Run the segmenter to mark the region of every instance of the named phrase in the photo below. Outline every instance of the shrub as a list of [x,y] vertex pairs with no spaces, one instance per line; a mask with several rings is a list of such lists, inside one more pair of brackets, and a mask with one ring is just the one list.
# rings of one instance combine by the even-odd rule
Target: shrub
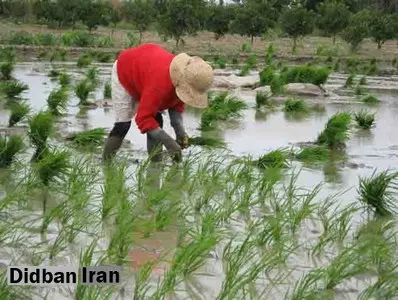
[[3,168],[9,167],[12,163],[17,153],[21,152],[23,150],[24,146],[22,137],[18,136],[12,136],[8,137],[0,137],[0,167]]
[[28,104],[24,102],[15,102],[10,105],[10,109],[11,113],[9,119],[9,125],[7,126],[11,127],[18,123],[19,122],[29,114],[30,110],[30,108]]
[[317,139],[316,143],[319,145],[325,145],[332,149],[339,148],[345,146],[345,143],[348,138],[348,133],[350,128],[351,120],[351,114],[344,112],[340,113],[337,113],[330,118],[327,123],[324,130],[320,133]]
[[100,48],[110,48],[114,46],[114,43],[110,36],[101,36],[96,39],[96,46]]
[[29,87],[28,85],[17,80],[9,80],[1,83],[1,89],[4,94],[8,97],[10,98],[14,98],[18,96],[23,92],[29,89]]
[[255,69],[257,65],[257,56],[255,55],[250,55],[247,59],[246,61],[246,65],[251,69]]
[[109,53],[102,52],[98,52],[96,56],[97,61],[103,63],[107,63],[111,61],[112,57],[113,56]]
[[374,126],[375,120],[375,114],[364,110],[360,110],[362,111],[356,112],[354,114],[354,119],[356,122],[358,127],[359,127],[366,130],[369,129]]

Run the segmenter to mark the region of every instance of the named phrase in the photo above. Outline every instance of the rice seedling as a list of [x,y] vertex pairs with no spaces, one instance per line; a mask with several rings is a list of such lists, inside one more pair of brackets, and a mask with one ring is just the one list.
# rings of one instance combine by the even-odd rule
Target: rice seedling
[[355,95],[356,95],[358,96],[363,94],[363,87],[362,89],[361,85],[357,84],[355,88],[355,92],[354,90]]
[[98,69],[95,67],[91,67],[93,68],[89,68],[86,73],[86,78],[93,86],[94,89],[98,84],[99,80],[98,73]]
[[348,138],[348,133],[350,128],[351,120],[351,115],[346,112],[337,113],[330,118],[329,119],[324,129],[319,135],[316,142],[319,145],[325,145],[332,149],[340,148],[345,146],[345,143]]
[[6,81],[2,81],[0,87],[1,87],[1,91],[9,98],[15,98],[25,91],[29,89],[29,87],[28,85],[17,80],[8,80]]
[[397,62],[398,64],[398,60],[396,56],[392,61],[392,67],[397,67],[398,66]]
[[284,102],[284,106],[283,111],[287,113],[304,113],[309,111],[309,107],[307,103],[304,100],[300,99],[286,99]]
[[104,90],[103,95],[104,99],[111,99],[112,93],[112,87],[110,82],[106,82],[104,86]]
[[367,85],[367,80],[366,76],[364,76],[360,79],[359,84],[360,85]]
[[256,55],[252,55],[248,57],[246,61],[246,65],[247,65],[249,69],[256,69],[257,63],[257,57]]
[[364,102],[366,104],[371,104],[369,105],[376,104],[377,104],[381,102],[376,96],[372,95],[368,95],[362,98],[362,102]]
[[325,161],[329,159],[329,150],[327,147],[323,146],[309,146],[311,147],[306,147],[300,150],[295,156],[299,161],[307,162],[311,163],[312,162]]
[[214,63],[218,68],[223,69],[226,67],[226,62],[224,57],[216,56],[214,59]]
[[357,67],[361,64],[360,60],[356,58],[350,58],[348,59],[347,59],[346,63],[347,69],[351,72],[355,72],[357,71]]
[[316,103],[311,106],[311,110],[318,113],[324,113],[326,112],[326,108],[325,105],[318,103]]
[[267,48],[265,59],[265,63],[268,65],[270,65],[271,64],[274,57],[274,52],[275,54],[274,48],[272,42]]
[[287,168],[289,165],[288,160],[289,156],[289,152],[287,150],[281,149],[276,149],[278,150],[273,150],[265,154],[258,158],[259,159],[254,162],[255,163],[257,167],[265,169],[268,168]]
[[36,150],[32,160],[41,159],[47,149],[47,140],[53,129],[53,115],[49,112],[41,111],[29,118],[29,128],[28,135],[31,143]]
[[257,92],[256,95],[256,107],[257,109],[263,106],[268,106],[268,107],[273,105],[274,104],[270,101],[270,97],[269,93],[263,92]]
[[376,216],[389,216],[392,214],[396,213],[396,196],[398,173],[394,172],[388,170],[377,173],[377,170],[375,170],[370,177],[360,177],[359,181],[359,187],[358,191],[359,195],[359,201],[363,204],[371,211],[373,211]]
[[49,77],[53,79],[58,77],[60,75],[60,71],[55,69],[51,69],[48,75]]
[[270,85],[271,89],[271,92],[275,95],[283,94],[285,90],[284,86],[285,84],[282,77],[279,75],[275,75],[272,80]]
[[79,100],[79,105],[84,106],[89,105],[88,98],[90,94],[94,89],[94,87],[90,81],[86,79],[84,79],[77,83],[77,84],[75,87],[75,93]]
[[74,145],[84,147],[91,147],[102,146],[106,135],[105,129],[101,128],[96,128],[94,129],[82,132],[75,133],[67,137],[66,140],[71,141]]
[[246,64],[244,65],[243,66],[241,70],[238,74],[238,76],[247,76],[250,72],[250,66]]
[[290,83],[311,83],[315,85],[320,85],[325,83],[329,77],[330,71],[328,68],[320,67],[316,67],[308,65],[303,65],[299,66],[291,67],[281,73],[282,78],[285,84]]
[[354,114],[354,119],[358,127],[362,129],[367,130],[374,126],[375,124],[375,114],[373,113],[371,113],[365,110],[360,110],[362,111],[356,112]]
[[271,66],[266,66],[260,73],[260,85],[263,86],[267,85],[271,85],[272,82],[275,76],[275,71],[273,67]]
[[201,130],[206,130],[213,129],[217,121],[224,121],[234,117],[238,117],[241,115],[241,111],[247,107],[246,103],[239,99],[230,95],[228,92],[223,92],[218,94],[211,98],[209,105],[204,111],[201,118],[201,124],[200,126]]
[[92,62],[92,58],[90,54],[84,53],[79,58],[77,62],[77,66],[80,68],[86,67],[90,65]]
[[10,166],[14,160],[15,156],[24,149],[24,145],[22,137],[18,136],[12,136],[8,137],[0,137],[0,167],[2,168],[6,168]]
[[9,118],[9,122],[8,126],[11,127],[12,127],[22,120],[28,115],[30,111],[30,105],[24,102],[15,102],[10,105],[10,109],[11,113]]
[[62,88],[63,86],[64,88],[68,86],[71,82],[71,76],[69,74],[65,73],[61,73],[58,78],[58,81]]
[[62,113],[66,111],[68,103],[68,93],[66,89],[61,87],[61,88],[52,91],[49,95],[47,99],[47,104],[49,112],[55,116],[59,116],[63,114]]
[[98,52],[96,56],[97,61],[101,63],[107,63],[111,61],[112,57],[111,53],[99,52]]
[[340,70],[340,65],[341,61],[340,63],[340,58],[338,58],[334,65],[333,69],[336,73],[337,72]]
[[189,137],[189,143],[190,145],[203,146],[214,148],[221,148],[226,146],[226,143],[220,139],[218,138],[209,137],[201,136],[197,136],[195,137]]
[[353,73],[349,75],[345,83],[344,87],[347,88],[352,86],[356,75]]

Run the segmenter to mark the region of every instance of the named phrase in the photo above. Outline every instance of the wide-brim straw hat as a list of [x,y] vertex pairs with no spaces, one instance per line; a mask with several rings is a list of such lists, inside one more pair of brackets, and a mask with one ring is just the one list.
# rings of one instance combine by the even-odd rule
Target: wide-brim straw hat
[[174,57],[170,65],[170,76],[178,97],[181,101],[190,106],[198,108],[206,108],[208,105],[208,96],[207,94],[212,85],[214,76],[212,67],[201,58],[196,56],[190,56],[185,53],[180,53]]

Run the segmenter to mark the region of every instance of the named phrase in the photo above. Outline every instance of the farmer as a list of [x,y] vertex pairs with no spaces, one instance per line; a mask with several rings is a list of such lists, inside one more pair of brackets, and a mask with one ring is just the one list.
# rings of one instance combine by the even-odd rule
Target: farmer
[[[105,143],[103,154],[104,161],[112,158],[120,147],[131,125],[131,119],[135,116],[135,121],[141,133],[147,135],[147,150],[150,155],[161,149],[163,144],[175,161],[179,161],[181,157],[181,150],[188,147],[188,137],[184,128],[182,115],[185,104],[198,108],[204,108],[208,105],[207,92],[212,85],[213,77],[212,67],[197,55],[192,57],[184,53],[175,55],[155,44],[144,44],[137,47],[124,50],[113,65],[112,75],[112,99],[116,122]],[[168,110],[171,123],[176,135],[176,141],[163,130],[163,121],[162,112]],[[153,160],[158,160],[159,156],[152,156]]]

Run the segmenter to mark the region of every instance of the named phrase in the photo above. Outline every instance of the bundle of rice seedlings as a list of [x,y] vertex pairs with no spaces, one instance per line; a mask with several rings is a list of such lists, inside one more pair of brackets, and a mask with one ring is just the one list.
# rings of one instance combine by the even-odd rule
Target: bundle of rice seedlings
[[352,73],[352,74],[349,75],[345,83],[344,87],[347,88],[352,86],[356,75]]
[[70,155],[67,151],[63,150],[57,150],[53,151],[48,151],[42,158],[34,167],[35,170],[39,178],[44,185],[47,186],[52,182],[56,182],[56,181],[64,179],[68,174],[70,166],[69,161]]
[[96,56],[96,60],[101,63],[107,63],[111,61],[112,57],[113,56],[109,53],[102,52],[98,52]]
[[217,93],[213,98],[212,96],[209,102],[209,105],[204,111],[202,115],[201,122],[201,130],[207,130],[213,128],[217,121],[224,121],[230,118],[237,117],[241,116],[241,111],[247,107],[246,103],[239,99],[230,95],[228,92],[223,92],[221,93]]
[[47,148],[47,140],[53,129],[53,115],[49,112],[41,111],[29,118],[29,128],[28,135],[31,143],[36,150],[36,152],[33,158],[36,159],[40,159],[45,152]]
[[75,133],[66,138],[66,140],[70,141],[74,144],[78,146],[87,147],[99,146],[103,145],[104,140],[106,133],[104,128],[96,128],[91,130]]
[[29,89],[29,87],[28,85],[17,80],[10,80],[2,82],[1,83],[1,89],[4,94],[9,98],[14,98],[18,96],[23,92]]
[[311,106],[311,110],[313,110],[315,112],[322,113],[326,112],[326,108],[325,105],[318,103],[316,103]]
[[97,68],[95,67],[91,67],[93,68],[89,68],[86,73],[86,79],[90,81],[95,88],[97,86],[99,81],[98,74],[99,73]]
[[363,94],[363,87],[362,89],[361,85],[357,84],[355,88],[355,95],[359,95],[358,96]]
[[197,136],[195,137],[189,137],[189,145],[202,146],[214,148],[222,148],[226,146],[226,142],[218,138],[208,137],[201,136]]
[[290,83],[311,83],[315,85],[320,85],[326,83],[330,73],[330,69],[323,67],[317,67],[309,65],[302,65],[288,68],[281,73],[282,78],[285,84]]
[[374,211],[376,216],[388,216],[396,212],[397,187],[398,172],[384,171],[379,173],[375,170],[371,176],[366,178],[360,177],[359,190],[358,188],[359,197],[359,201],[367,206],[370,210]]
[[247,65],[249,69],[256,69],[257,65],[257,56],[255,55],[251,55],[247,58],[246,62],[246,66]]
[[270,64],[272,63],[272,60],[274,56],[274,50],[272,42],[267,48],[265,59],[265,63],[269,65]]
[[111,99],[112,93],[112,87],[110,82],[106,82],[104,86],[104,90],[103,95],[104,99]]
[[360,79],[359,84],[360,85],[367,85],[367,80],[366,76],[364,76]]
[[65,73],[61,73],[58,78],[59,84],[62,86],[60,87],[65,87],[69,86],[69,85],[71,82],[71,76],[69,74]]
[[398,67],[398,59],[395,57],[392,61],[392,66],[394,67]]
[[0,72],[1,76],[0,79],[6,80],[10,80],[12,79],[12,75],[14,68],[14,63],[10,62],[5,62],[0,64]]
[[334,71],[337,72],[340,70],[340,59],[339,57],[335,64],[333,68]]
[[52,91],[49,95],[47,99],[47,103],[49,111],[55,116],[59,116],[60,115],[67,109],[68,99],[68,93],[66,89],[61,87],[61,88]]
[[285,82],[284,82],[282,77],[278,74],[273,77],[273,78],[270,85],[271,89],[271,90],[274,95],[283,94],[285,90],[284,85],[285,87]]
[[27,103],[23,102],[15,102],[9,105],[11,113],[9,119],[9,125],[7,126],[11,127],[18,123],[19,122],[28,115],[30,111],[30,107]]
[[362,98],[362,102],[363,102],[367,104],[376,104],[381,102],[378,98],[373,95],[368,95]]
[[288,160],[289,156],[289,152],[287,150],[283,149],[279,149],[268,152],[267,154],[262,155],[259,159],[255,161],[256,166],[260,168],[287,168],[289,165]]
[[82,106],[89,105],[89,102],[87,101],[90,94],[94,89],[94,87],[91,82],[86,79],[84,79],[77,83],[77,84],[75,87],[75,93],[79,100],[79,105],[84,105]]
[[327,123],[324,130],[320,133],[317,139],[316,143],[319,145],[325,145],[330,148],[333,149],[344,147],[347,140],[351,122],[351,115],[346,112],[340,112],[342,113],[337,113],[330,118]]
[[286,99],[284,102],[284,106],[283,111],[286,112],[290,113],[291,112],[304,113],[309,111],[309,107],[308,105],[304,100],[300,99]]
[[267,66],[261,71],[259,75],[260,75],[260,85],[263,86],[267,85],[271,85],[272,79],[273,81],[275,71],[273,67],[271,66]]
[[265,92],[257,92],[256,95],[256,108],[259,108],[263,106],[272,106],[272,104],[270,100],[270,94]]
[[91,55],[90,55],[86,53],[83,54],[79,57],[79,58],[77,62],[77,66],[80,67],[80,68],[89,66],[92,62],[92,58]]
[[223,69],[226,67],[226,61],[224,57],[216,56],[214,59],[214,63],[218,68]]
[[0,137],[0,167],[3,168],[9,167],[12,163],[17,153],[21,152],[23,150],[24,146],[22,137],[18,136],[12,136],[8,137]]
[[309,146],[311,147],[306,147],[302,149],[296,154],[296,158],[300,161],[307,162],[312,162],[325,161],[329,159],[329,150],[327,147],[323,146]]
[[250,72],[250,66],[246,64],[242,67],[242,68],[240,72],[239,74],[238,72],[238,76],[247,76]]
[[60,71],[55,69],[51,69],[48,75],[50,78],[55,78],[59,76],[60,75]]
[[356,122],[358,127],[359,127],[366,130],[369,129],[375,125],[375,114],[373,113],[371,113],[365,110],[360,110],[362,111],[356,112],[354,114],[354,119]]

